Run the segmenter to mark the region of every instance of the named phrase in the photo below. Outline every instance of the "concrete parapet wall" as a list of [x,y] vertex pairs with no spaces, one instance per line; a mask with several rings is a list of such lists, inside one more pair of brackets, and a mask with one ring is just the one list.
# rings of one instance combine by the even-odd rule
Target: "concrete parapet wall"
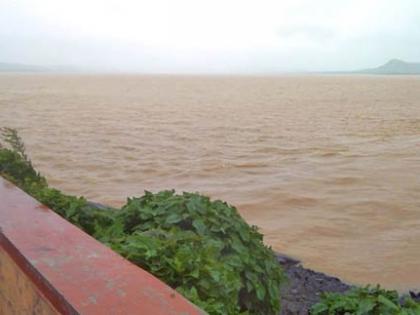
[[123,258],[53,212],[4,179],[0,178],[0,314],[26,314],[27,310],[34,314],[130,314],[159,315],[174,314],[192,315],[205,313],[158,279]]
[[12,258],[0,247],[0,314],[27,314],[42,315],[59,314],[56,310],[42,294],[34,284],[16,264]]

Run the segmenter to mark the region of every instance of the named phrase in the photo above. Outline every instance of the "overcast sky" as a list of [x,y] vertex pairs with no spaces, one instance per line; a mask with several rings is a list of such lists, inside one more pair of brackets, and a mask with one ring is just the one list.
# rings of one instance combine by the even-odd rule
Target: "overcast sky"
[[93,69],[169,73],[179,72],[244,73],[272,73],[286,71],[348,70],[376,66],[392,58],[398,58],[410,61],[420,61],[420,0],[319,0],[315,1],[281,0],[132,0],[32,0],[0,0],[0,61],[40,65],[67,65]]

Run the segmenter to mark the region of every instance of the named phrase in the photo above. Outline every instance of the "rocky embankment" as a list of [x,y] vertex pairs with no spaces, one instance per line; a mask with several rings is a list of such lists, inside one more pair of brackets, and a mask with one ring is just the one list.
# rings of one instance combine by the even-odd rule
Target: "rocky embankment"
[[319,302],[322,292],[344,292],[351,288],[351,286],[342,282],[338,278],[329,276],[322,273],[313,271],[302,267],[299,261],[282,254],[278,254],[277,257],[279,262],[283,267],[288,280],[281,290],[281,307],[282,305],[281,315],[308,315],[310,307]]

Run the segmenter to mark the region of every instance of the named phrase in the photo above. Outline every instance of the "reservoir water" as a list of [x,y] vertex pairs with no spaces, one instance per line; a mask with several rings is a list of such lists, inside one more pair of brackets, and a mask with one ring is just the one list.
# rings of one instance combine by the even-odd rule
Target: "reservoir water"
[[144,190],[175,189],[179,191],[197,191],[228,202],[236,206],[249,223],[260,227],[267,243],[277,250],[301,259],[305,266],[334,275],[354,284],[376,283],[401,290],[420,289],[420,77],[414,76],[231,76],[146,76],[124,75],[22,75],[2,74],[0,78],[0,125],[18,128],[36,168],[47,177],[50,184],[72,194],[83,195],[94,201],[116,206],[124,205],[126,197],[142,195]]

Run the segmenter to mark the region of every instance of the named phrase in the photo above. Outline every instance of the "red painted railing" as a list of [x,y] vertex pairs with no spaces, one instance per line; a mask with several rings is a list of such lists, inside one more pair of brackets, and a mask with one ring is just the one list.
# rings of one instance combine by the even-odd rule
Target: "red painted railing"
[[[203,314],[203,312],[175,291],[149,273],[134,265],[117,254],[59,216],[10,183],[0,177],[0,304],[3,304],[3,310],[19,309],[20,305],[13,305],[30,299],[25,299],[25,295],[37,294],[38,298],[46,305],[43,313],[84,314],[142,314],[146,315],[175,314]],[[30,284],[17,284],[20,276],[23,280]],[[16,266],[6,267],[11,261]],[[28,301],[26,307],[34,307]],[[41,307],[38,302],[33,302],[37,307]],[[33,287],[37,292],[29,292]]]

